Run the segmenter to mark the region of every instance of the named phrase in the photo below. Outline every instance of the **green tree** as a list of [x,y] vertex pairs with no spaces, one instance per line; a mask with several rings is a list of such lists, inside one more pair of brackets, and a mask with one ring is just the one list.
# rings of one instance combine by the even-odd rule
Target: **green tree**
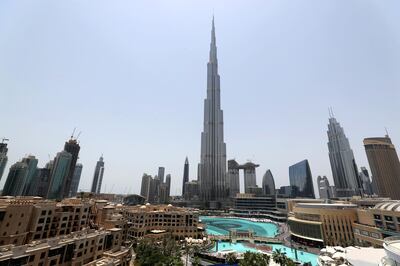
[[201,262],[199,257],[197,256],[195,256],[192,262],[192,266],[201,266]]
[[240,261],[239,265],[242,266],[265,266],[269,265],[269,262],[270,258],[268,255],[260,253],[256,253],[247,251],[247,252],[244,253],[244,258]]
[[281,249],[276,249],[272,254],[272,258],[274,262],[283,266],[287,261],[288,259],[285,254],[281,252]]

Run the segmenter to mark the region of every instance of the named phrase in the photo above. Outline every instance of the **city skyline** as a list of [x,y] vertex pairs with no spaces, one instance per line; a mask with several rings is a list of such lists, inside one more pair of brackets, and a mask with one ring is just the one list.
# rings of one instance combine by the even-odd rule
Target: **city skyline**
[[[172,177],[171,195],[179,195],[182,184],[182,161],[187,155],[192,161],[190,168],[190,180],[196,179],[200,150],[198,138],[201,127],[205,80],[204,65],[208,53],[210,10],[204,10],[190,20],[194,31],[188,26],[180,26],[171,31],[171,37],[161,35],[171,43],[161,48],[152,43],[142,50],[150,61],[150,65],[136,66],[126,62],[136,58],[143,59],[132,50],[137,48],[122,46],[122,51],[131,53],[128,60],[114,51],[106,53],[106,58],[95,71],[89,71],[88,77],[80,77],[80,67],[61,76],[49,69],[54,63],[62,69],[61,65],[75,66],[62,55],[59,63],[46,61],[47,56],[57,54],[57,50],[43,51],[34,44],[29,49],[32,62],[22,68],[21,57],[12,62],[13,55],[25,46],[20,44],[8,54],[0,53],[6,59],[0,65],[5,72],[0,78],[2,96],[8,98],[3,107],[5,114],[0,133],[8,139],[8,161],[0,185],[4,184],[10,166],[29,154],[35,155],[41,168],[48,162],[48,153],[52,158],[60,151],[72,128],[76,126],[81,130],[79,160],[83,167],[80,189],[90,190],[93,169],[99,154],[104,153],[107,158],[107,172],[104,177],[104,191],[108,193],[115,183],[114,193],[139,193],[142,173],[156,174],[152,171],[161,165],[167,168]],[[359,168],[363,166],[369,167],[362,142],[363,138],[384,136],[385,125],[396,148],[400,145],[400,127],[396,123],[399,111],[395,104],[399,94],[400,80],[390,72],[398,73],[399,65],[390,61],[389,56],[399,57],[393,50],[384,51],[372,46],[367,47],[382,56],[368,56],[366,50],[346,59],[358,43],[370,36],[349,36],[351,30],[362,29],[361,25],[350,25],[350,30],[334,27],[345,31],[345,36],[355,42],[344,55],[335,48],[332,56],[317,49],[317,56],[323,55],[334,61],[323,74],[317,68],[327,62],[318,61],[302,70],[296,69],[303,57],[294,53],[304,49],[311,54],[311,42],[304,40],[300,49],[284,42],[291,39],[289,35],[301,36],[292,30],[296,28],[293,22],[284,24],[281,32],[271,27],[265,29],[265,34],[274,36],[267,50],[262,49],[268,38],[259,36],[253,28],[263,30],[255,19],[260,19],[264,27],[269,20],[257,12],[254,20],[245,15],[239,24],[234,22],[235,11],[225,11],[220,7],[215,10],[218,29],[219,60],[221,64],[222,88],[222,103],[225,121],[225,141],[228,147],[226,158],[244,162],[250,159],[261,165],[257,170],[257,184],[261,185],[262,174],[269,168],[273,172],[277,188],[289,183],[288,166],[305,158],[310,161],[315,192],[317,175],[326,175],[333,185],[325,133],[329,106],[333,106],[335,115],[344,127]],[[138,93],[136,78],[127,78],[130,65],[144,73],[161,75],[156,81],[145,79],[150,84],[139,83],[142,87],[153,91]],[[57,102],[57,94],[66,98],[74,96],[76,108],[69,117],[62,109],[71,104],[63,101],[51,105],[52,111],[42,107],[40,103]],[[98,77],[109,63],[119,66],[125,65],[122,76],[113,73],[113,82]],[[394,95],[383,105],[370,105],[372,100],[370,95],[381,93]],[[179,8],[176,18],[162,16],[169,26],[178,24],[187,18]],[[10,50],[9,46],[20,37],[17,32],[12,40],[4,41],[0,36],[0,51]],[[109,100],[94,94],[98,87],[107,96],[110,88],[117,91]],[[37,60],[48,73],[35,71],[28,65]],[[19,99],[27,106],[29,113],[14,110]],[[296,106],[298,96],[310,106],[290,109],[290,105]],[[370,67],[353,64],[358,60],[373,60]],[[101,36],[100,47],[106,47],[111,35]],[[41,30],[33,27],[32,31],[47,36],[48,25]],[[385,26],[376,16],[368,25]],[[139,35],[155,42],[158,38],[139,31]],[[20,31],[29,21],[19,20],[15,27]],[[104,24],[114,30],[120,39],[125,36],[113,25]],[[77,23],[70,27],[62,25],[61,32],[77,29]],[[312,24],[312,20],[295,16],[293,20]],[[175,61],[172,69],[163,68],[165,61]],[[161,19],[150,26],[150,32],[161,25]],[[173,81],[177,76],[183,78],[184,87]],[[302,94],[316,93],[319,97],[307,99]],[[288,46],[279,50],[278,57],[272,53],[281,44]],[[294,78],[296,85],[281,79],[285,76]],[[30,121],[21,128],[21,119],[26,115]],[[281,61],[284,52],[291,54],[292,58]],[[365,15],[359,12],[357,17],[367,24]],[[80,24],[92,27],[91,22],[80,19]],[[95,104],[86,101],[90,95],[96,98]],[[281,12],[290,12],[289,7],[282,4]],[[271,13],[275,23],[283,19]],[[387,30],[400,21],[388,22]],[[312,30],[301,29],[301,33],[313,34]],[[9,29],[3,23],[0,34]],[[111,42],[113,49],[117,49],[119,42]],[[148,22],[144,16],[137,19],[142,23]],[[345,75],[346,71],[355,72],[350,78]],[[34,9],[29,16],[37,16],[38,10]],[[176,36],[189,36],[183,42]],[[159,104],[162,109],[148,110]],[[400,38],[397,30],[391,38]],[[340,63],[332,59],[340,54]],[[97,62],[85,62],[87,68]],[[100,9],[100,13],[111,16],[107,11]],[[264,11],[271,6],[260,4]],[[381,36],[377,29],[372,37]],[[128,14],[122,13],[122,19],[128,19]],[[13,18],[7,16],[6,21],[13,22]],[[35,78],[49,79],[46,83]],[[125,123],[134,124],[134,127],[126,127]],[[56,120],[62,113],[66,118]],[[185,124],[187,130],[176,125]],[[342,35],[333,31],[335,38]],[[248,44],[253,49],[242,49]],[[283,41],[276,39],[282,33]],[[29,34],[25,37],[29,40],[34,36]],[[389,68],[390,74],[381,73]],[[318,4],[326,9],[328,4]],[[326,27],[330,20],[323,20]],[[342,98],[345,91],[349,98]],[[127,95],[126,99],[121,99],[120,95]],[[135,19],[128,24],[133,27]],[[269,62],[260,66],[262,60]],[[339,95],[330,95],[333,90]],[[387,42],[381,42],[380,49]],[[374,80],[374,73],[380,74]],[[173,92],[171,97],[165,91]],[[285,35],[283,29],[290,30]],[[245,65],[251,70],[243,70]],[[21,73],[27,75],[19,79]],[[143,96],[139,101],[135,96]],[[380,73],[381,64],[385,67]],[[179,107],[174,101],[181,102]],[[83,44],[89,41],[83,38]],[[295,62],[295,67],[288,63]],[[344,40],[339,38],[337,44]]]

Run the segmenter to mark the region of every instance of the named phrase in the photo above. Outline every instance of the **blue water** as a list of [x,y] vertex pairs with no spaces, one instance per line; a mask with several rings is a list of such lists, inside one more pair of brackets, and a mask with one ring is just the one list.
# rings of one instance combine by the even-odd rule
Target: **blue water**
[[[224,242],[220,241],[218,244],[218,251],[226,251],[230,250],[238,252],[243,253],[247,251],[255,252],[259,252],[258,250],[250,247],[246,247],[244,244],[239,242],[234,244],[235,243]],[[302,263],[310,262],[314,266],[318,266],[317,261],[318,255],[302,251],[297,250],[297,261],[300,261]],[[283,245],[277,244],[258,244],[258,246],[263,246],[267,245],[271,247],[273,251],[278,249],[282,249],[281,250],[282,253],[286,253],[286,256],[296,261],[295,250],[296,249],[292,249]],[[211,251],[216,251],[216,247],[215,245]]]
[[[244,230],[252,229],[257,236],[273,237],[277,235],[278,231],[278,227],[274,224],[270,223],[254,222],[238,218],[211,217],[203,216],[199,218],[206,226],[206,232],[211,235],[229,235],[229,229]],[[248,251],[255,252],[259,252],[257,249],[245,246],[245,245],[239,242],[234,244],[232,243],[220,241],[218,245],[218,251],[225,251],[230,250],[242,253]],[[317,266],[317,261],[318,255],[298,250],[297,253],[297,261],[304,263],[311,262],[313,266]],[[279,249],[292,259],[296,261],[295,250],[280,244],[258,244],[258,246],[263,246],[268,245],[274,250]],[[215,245],[211,251],[216,251]]]
[[206,232],[210,235],[229,235],[229,229],[235,229],[238,231],[246,231],[250,229],[253,230],[254,234],[258,236],[269,237],[275,237],[278,233],[278,227],[272,223],[268,223],[254,222],[238,218],[209,217],[205,216],[200,217],[201,222],[206,225]]

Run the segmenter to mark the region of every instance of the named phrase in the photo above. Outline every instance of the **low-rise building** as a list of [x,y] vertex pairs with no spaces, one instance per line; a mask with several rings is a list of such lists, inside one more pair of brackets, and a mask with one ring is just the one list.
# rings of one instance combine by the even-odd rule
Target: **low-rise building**
[[0,246],[0,265],[25,265],[30,266],[39,265],[84,265],[102,258],[110,258],[114,256],[121,261],[119,265],[129,265],[131,257],[129,249],[121,247],[121,230],[83,230],[83,231],[44,240],[34,241],[28,244],[19,246],[13,245]]
[[358,221],[354,223],[354,233],[356,244],[363,246],[373,246],[382,247],[384,243],[385,238],[393,236],[400,236],[400,201],[385,201],[375,205],[375,207],[371,208],[360,209],[357,211]]
[[292,240],[309,246],[322,247],[326,245],[341,246],[348,246],[354,243],[353,227],[353,223],[357,221],[357,205],[342,203],[335,203],[331,204],[327,203],[297,203],[293,208],[293,212],[288,219],[288,223],[290,230]]
[[171,235],[173,238],[182,240],[187,237],[198,238],[202,238],[204,230],[202,226],[199,225],[198,212],[192,209],[181,208],[170,205],[152,205],[148,203],[146,205],[125,207],[122,211],[122,215],[127,221],[129,225],[128,230],[128,239],[147,237],[152,237],[157,238],[166,235]]

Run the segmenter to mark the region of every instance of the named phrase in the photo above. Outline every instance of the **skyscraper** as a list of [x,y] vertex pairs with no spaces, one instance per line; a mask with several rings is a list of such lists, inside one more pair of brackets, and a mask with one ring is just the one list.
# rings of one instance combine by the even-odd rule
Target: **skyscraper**
[[204,127],[201,136],[201,156],[199,170],[200,168],[199,178],[201,198],[205,204],[212,208],[217,207],[222,203],[227,196],[226,181],[226,146],[223,135],[223,113],[220,102],[220,78],[218,72],[217,52],[214,21],[214,18],[212,22],[211,40],[209,57],[209,61],[207,65],[207,96],[204,102]]
[[7,153],[8,152],[7,143],[3,142],[7,139],[3,139],[1,143],[0,144],[0,181],[2,177],[8,160]]
[[273,176],[271,171],[268,169],[264,175],[262,181],[262,185],[263,193],[266,195],[275,195],[275,184]]
[[78,156],[80,149],[77,139],[73,139],[71,135],[71,139],[67,142],[66,141],[64,147],[64,151],[65,151],[71,154],[71,159],[66,179],[65,178],[62,190],[62,194],[63,198],[67,197],[69,196],[71,192],[71,188],[72,180],[74,175],[76,163],[78,158]]
[[349,141],[345,135],[344,130],[332,115],[329,119],[328,129],[327,133],[328,137],[328,145],[330,162],[336,191],[338,197],[350,197],[354,195],[359,195],[361,192],[361,184],[358,176],[358,172],[352,149],[350,147]]
[[232,198],[236,197],[237,194],[240,193],[240,185],[239,168],[239,164],[234,160],[228,160],[228,176],[229,192],[229,196]]
[[83,166],[81,163],[77,163],[75,167],[75,169],[71,185],[71,192],[69,196],[71,197],[75,197],[77,193],[81,176],[81,174]]
[[36,186],[35,182],[35,178],[36,174],[38,161],[35,157],[36,156],[28,156],[22,159],[22,161],[28,166],[27,171],[25,179],[23,191],[21,195],[26,196],[31,195],[29,196],[34,196],[35,186]]
[[389,197],[394,200],[400,200],[400,191],[399,187],[400,181],[400,164],[398,156],[394,146],[391,141],[391,140],[387,134],[385,137],[365,138],[364,143],[365,148],[373,179],[376,185],[378,194],[381,197]]
[[182,196],[184,196],[185,192],[185,186],[186,182],[189,182],[189,165],[188,158],[186,157],[184,165],[183,177],[182,190]]
[[8,196],[25,196],[30,195],[30,190],[33,185],[33,183],[36,172],[38,160],[33,156],[29,156],[24,158],[20,161],[11,166],[7,179],[3,188],[3,195]]
[[151,176],[147,174],[143,174],[141,184],[141,190],[140,195],[144,197],[146,200],[147,202],[149,199],[149,195],[150,185],[152,178]]
[[157,176],[161,183],[165,182],[164,181],[165,167],[159,167],[158,170],[158,174]]
[[171,183],[171,176],[172,175],[168,174],[166,176],[166,182],[165,182],[167,186],[167,197],[171,196],[170,195]]
[[65,179],[67,178],[70,166],[72,159],[72,155],[68,152],[62,151],[57,154],[51,167],[51,175],[48,193],[47,198],[52,199],[60,199],[64,198],[63,194],[65,186]]
[[94,175],[92,183],[91,192],[94,193],[99,194],[101,190],[102,181],[104,172],[104,165],[103,156],[101,156],[97,162],[96,165],[94,173]]
[[314,189],[313,185],[311,172],[308,160],[304,160],[300,162],[293,165],[289,167],[289,172],[290,186],[292,186],[296,187],[296,191],[294,196],[297,197],[315,198]]

